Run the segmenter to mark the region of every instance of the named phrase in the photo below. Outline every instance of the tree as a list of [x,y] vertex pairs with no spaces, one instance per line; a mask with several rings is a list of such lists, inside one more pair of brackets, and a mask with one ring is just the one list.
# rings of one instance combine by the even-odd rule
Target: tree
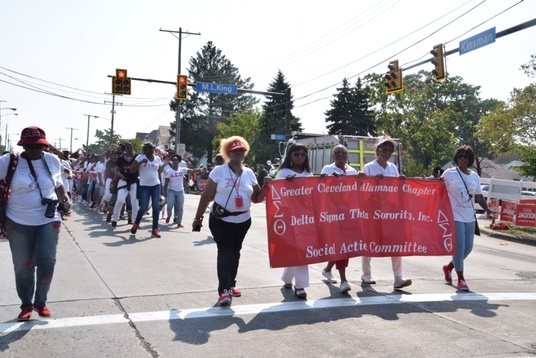
[[[430,167],[450,161],[455,148],[460,145],[465,144],[472,145],[481,157],[486,151],[486,143],[476,135],[476,125],[482,116],[492,109],[499,102],[495,100],[482,101],[479,96],[479,87],[465,84],[461,77],[452,76],[440,83],[436,83],[429,72],[421,71],[416,74],[405,76],[405,91],[389,96],[385,93],[384,82],[384,77],[380,75],[370,75],[366,77],[371,93],[371,102],[375,111],[377,124],[379,131],[401,139],[404,147],[405,162],[413,161],[408,168],[412,168],[413,172],[405,172],[410,176],[416,176],[428,171]],[[480,163],[477,159],[477,171]]]
[[[288,104],[286,97],[271,95],[267,95],[265,101],[262,106],[263,112],[259,125],[259,131],[258,140],[253,144],[252,151],[259,162],[265,162],[279,156],[278,142],[271,139],[271,134],[285,134],[286,122],[287,104],[291,112],[293,105],[292,94],[290,97],[290,101]],[[290,84],[286,82],[284,74],[279,70],[275,78],[269,85],[266,92],[281,93],[287,93],[290,89]],[[290,112],[290,131],[301,131],[302,127],[299,118],[295,117]]]
[[97,137],[97,142],[93,143],[88,146],[83,146],[85,152],[89,154],[90,153],[94,153],[99,154],[104,152],[109,148],[110,143],[117,144],[121,143],[121,136],[114,132],[112,140],[110,141],[111,129],[106,129],[102,131],[96,128],[95,137]]
[[532,146],[524,146],[520,148],[520,151],[523,155],[523,160],[524,164],[519,167],[515,167],[513,168],[522,175],[527,176],[531,176],[536,179],[536,147]]
[[251,107],[249,109],[232,114],[229,118],[227,122],[221,122],[217,124],[218,135],[213,138],[212,145],[215,150],[218,150],[221,139],[230,137],[236,135],[242,136],[243,138],[247,140],[250,145],[250,150],[247,157],[245,159],[246,162],[252,165],[257,162],[256,152],[252,148],[259,143],[258,137],[259,135],[259,127],[262,116],[261,112]]
[[355,88],[350,88],[347,79],[343,78],[342,87],[336,89],[338,92],[334,95],[335,99],[331,101],[331,108],[325,112],[328,132],[330,134],[365,135],[370,135],[374,136],[376,132],[376,125],[374,120],[373,113],[369,108],[369,95],[367,91],[362,90],[361,78],[358,78]]
[[[212,140],[218,134],[217,123],[225,122],[232,113],[238,112],[253,105],[257,101],[251,95],[243,94],[235,95],[215,93],[197,92],[190,89],[189,100],[181,102],[181,142],[185,144],[188,150],[195,158],[199,158],[206,154],[208,162],[212,161],[213,151]],[[249,89],[253,88],[250,78],[243,79],[240,75],[237,68],[223,55],[221,50],[217,49],[210,40],[189,62],[190,67],[188,71],[190,84],[199,82],[225,84],[233,84],[242,89]],[[170,104],[170,109],[175,112],[178,102],[173,100]],[[171,128],[175,128],[175,122],[171,122]],[[170,130],[171,136],[175,135],[174,130]]]

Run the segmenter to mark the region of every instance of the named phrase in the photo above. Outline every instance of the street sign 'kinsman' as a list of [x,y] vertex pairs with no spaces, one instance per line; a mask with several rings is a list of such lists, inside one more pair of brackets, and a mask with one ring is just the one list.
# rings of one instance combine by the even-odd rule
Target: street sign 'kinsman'
[[496,38],[496,28],[494,27],[483,32],[464,40],[459,42],[459,54],[462,55],[495,42]]

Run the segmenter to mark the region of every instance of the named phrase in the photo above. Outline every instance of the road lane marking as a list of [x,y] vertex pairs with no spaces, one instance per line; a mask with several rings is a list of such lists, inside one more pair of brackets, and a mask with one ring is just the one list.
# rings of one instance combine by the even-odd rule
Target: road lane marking
[[373,305],[384,305],[438,302],[478,301],[501,301],[522,300],[529,301],[536,300],[536,293],[456,293],[452,294],[436,294],[392,295],[357,298],[326,299],[290,302],[244,305],[234,305],[230,307],[214,307],[194,309],[131,313],[126,317],[122,314],[64,318],[45,320],[34,320],[26,322],[8,322],[0,324],[0,334],[13,332],[46,329],[54,329],[85,326],[123,323],[128,324],[130,319],[133,323],[156,321],[185,320],[189,319],[234,316],[293,311],[317,309],[348,307],[361,307]]

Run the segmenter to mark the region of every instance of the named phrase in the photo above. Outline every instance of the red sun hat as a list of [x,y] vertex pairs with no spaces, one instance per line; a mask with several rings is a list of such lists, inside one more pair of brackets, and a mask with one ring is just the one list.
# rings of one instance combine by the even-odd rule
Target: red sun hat
[[46,139],[46,134],[44,130],[36,126],[32,126],[24,129],[21,133],[21,137],[17,145],[21,146],[29,144],[42,144],[40,145],[50,146]]
[[245,145],[245,144],[240,141],[237,140],[230,143],[227,148],[227,151],[232,151],[240,149],[244,149],[245,150],[247,149]]

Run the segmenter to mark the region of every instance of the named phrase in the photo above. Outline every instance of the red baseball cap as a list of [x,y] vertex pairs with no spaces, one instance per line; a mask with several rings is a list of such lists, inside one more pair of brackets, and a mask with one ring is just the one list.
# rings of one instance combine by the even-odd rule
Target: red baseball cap
[[232,151],[240,149],[248,150],[247,149],[244,143],[240,141],[237,140],[230,143],[227,148],[227,151]]

